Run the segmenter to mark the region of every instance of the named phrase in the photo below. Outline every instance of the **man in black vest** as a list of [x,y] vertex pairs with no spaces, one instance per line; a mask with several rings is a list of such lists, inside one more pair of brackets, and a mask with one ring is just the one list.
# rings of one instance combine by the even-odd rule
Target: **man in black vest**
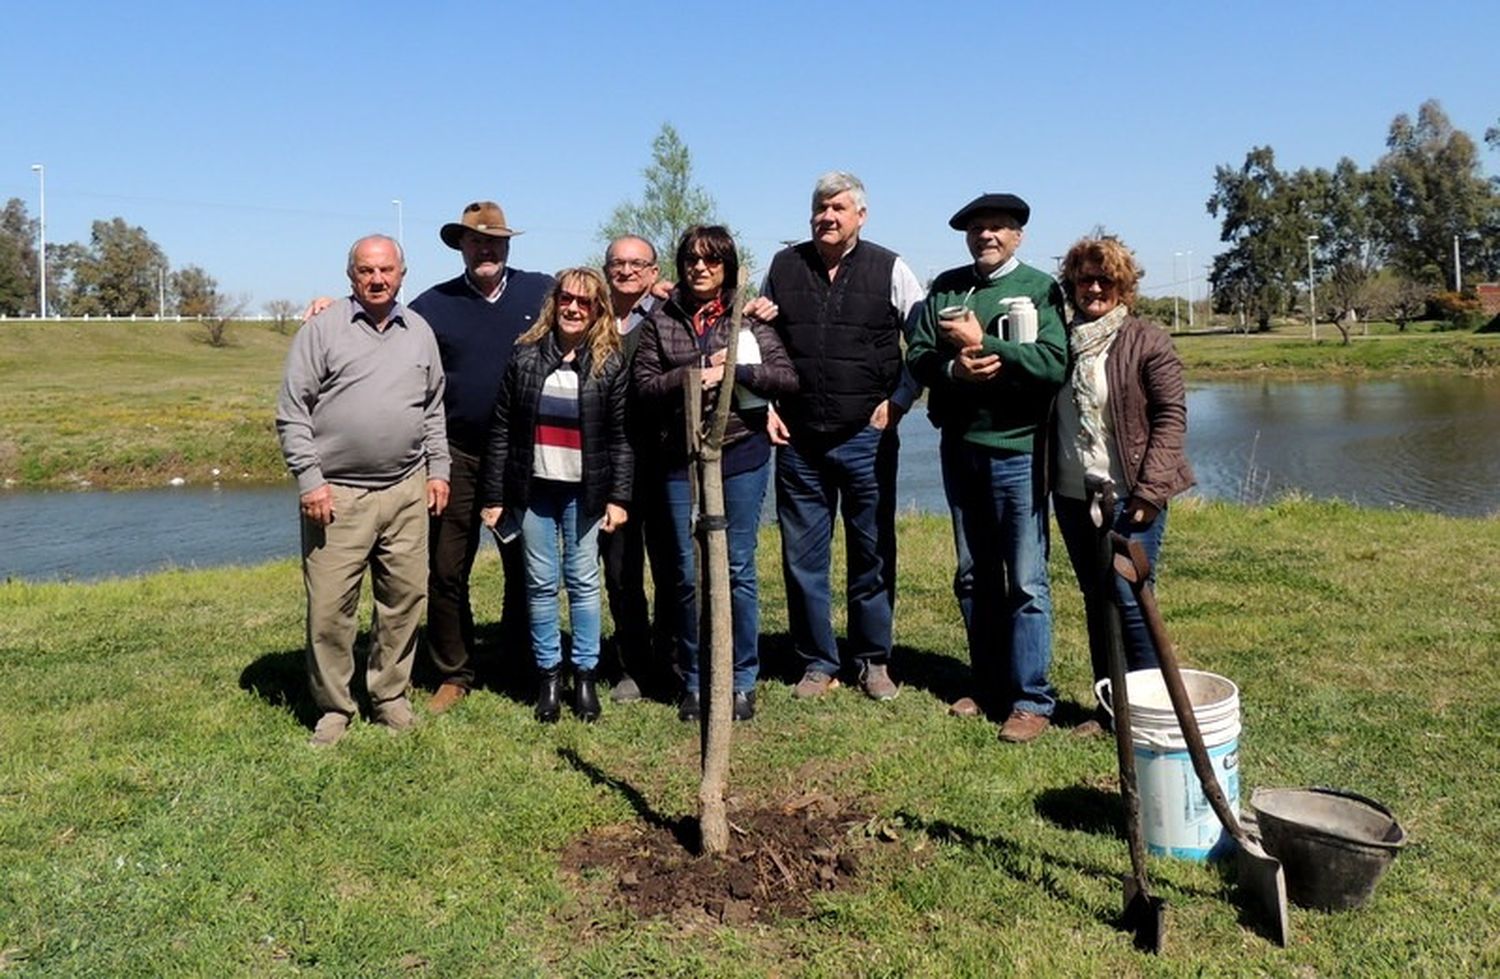
[[836,685],[841,662],[832,627],[829,581],[834,510],[842,511],[847,546],[848,651],[858,667],[859,685],[872,699],[889,700],[899,692],[889,673],[896,574],[894,522],[899,420],[921,392],[903,369],[901,338],[910,316],[919,310],[924,293],[914,273],[895,253],[858,237],[867,216],[865,188],[853,174],[833,170],[819,178],[812,197],[811,239],[776,254],[762,288],[762,298],[780,308],[774,323],[798,372],[799,394],[780,402],[770,421],[771,438],[777,445],[776,488],[791,636],[806,671],[794,691],[799,698],[819,697]]

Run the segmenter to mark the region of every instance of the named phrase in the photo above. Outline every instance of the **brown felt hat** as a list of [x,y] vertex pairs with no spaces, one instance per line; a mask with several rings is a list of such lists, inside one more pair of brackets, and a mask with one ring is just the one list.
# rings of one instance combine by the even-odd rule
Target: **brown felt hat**
[[479,201],[468,204],[462,214],[459,222],[445,224],[440,231],[441,240],[452,249],[459,249],[463,233],[468,229],[488,236],[508,238],[523,233],[507,226],[504,212],[498,204],[491,201]]

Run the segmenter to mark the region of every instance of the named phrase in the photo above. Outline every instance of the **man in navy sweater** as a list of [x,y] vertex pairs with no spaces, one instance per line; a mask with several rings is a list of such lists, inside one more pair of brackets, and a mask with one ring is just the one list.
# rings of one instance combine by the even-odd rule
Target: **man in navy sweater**
[[[443,713],[464,698],[475,682],[474,625],[469,593],[469,577],[482,532],[477,487],[496,399],[516,339],[532,325],[553,285],[552,276],[508,267],[510,238],[519,232],[508,227],[503,210],[492,201],[469,203],[458,221],[444,225],[439,235],[445,244],[463,253],[464,273],[427,290],[409,305],[429,323],[437,341],[446,380],[444,401],[451,466],[449,505],[431,523],[429,541],[428,645],[440,685],[427,707],[431,713]],[[527,643],[525,579],[520,537],[500,547],[505,585],[502,616],[504,644],[524,649]]]

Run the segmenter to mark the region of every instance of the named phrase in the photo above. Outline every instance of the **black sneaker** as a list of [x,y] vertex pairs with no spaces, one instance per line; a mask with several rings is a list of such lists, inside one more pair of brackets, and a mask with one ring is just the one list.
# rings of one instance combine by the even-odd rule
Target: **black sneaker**
[[685,692],[679,702],[678,713],[679,720],[685,722],[694,722],[700,720],[700,704],[698,692]]
[[750,721],[755,715],[755,692],[753,689],[748,691],[735,692],[733,696],[733,721]]

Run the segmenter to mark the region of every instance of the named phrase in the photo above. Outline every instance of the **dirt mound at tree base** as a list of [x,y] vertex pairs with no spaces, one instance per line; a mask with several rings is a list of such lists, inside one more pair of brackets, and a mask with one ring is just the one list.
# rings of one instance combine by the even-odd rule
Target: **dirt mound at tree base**
[[730,850],[721,860],[697,856],[697,820],[689,817],[672,824],[649,826],[636,823],[598,829],[568,845],[561,860],[564,870],[586,878],[604,872],[613,886],[615,899],[640,916],[707,916],[711,921],[738,924],[809,914],[811,894],[851,887],[861,872],[861,854],[879,838],[894,839],[894,835],[863,811],[845,807],[823,794],[807,794],[774,806],[731,810]]

